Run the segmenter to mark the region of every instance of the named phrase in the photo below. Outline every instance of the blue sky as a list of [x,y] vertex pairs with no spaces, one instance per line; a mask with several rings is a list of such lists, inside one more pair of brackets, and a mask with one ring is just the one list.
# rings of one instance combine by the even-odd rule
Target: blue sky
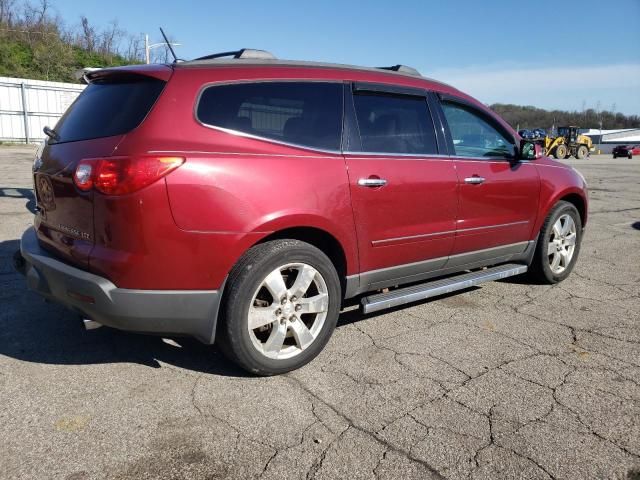
[[423,74],[452,84],[486,103],[502,102],[581,111],[584,101],[587,107],[609,109],[615,104],[616,110],[629,114],[640,114],[640,0],[574,1],[528,0],[524,1],[456,0],[421,1],[397,0],[358,2],[341,1],[307,2],[301,0],[225,1],[114,0],[104,1],[53,0],[54,8],[68,25],[77,24],[82,13],[94,24],[103,25],[114,19],[130,33],[150,33],[152,41],[161,41],[157,26],[163,26],[170,36],[183,45],[176,50],[181,58],[191,58],[210,53],[247,47],[267,49],[280,58],[324,61],[378,66],[402,63],[418,68]]

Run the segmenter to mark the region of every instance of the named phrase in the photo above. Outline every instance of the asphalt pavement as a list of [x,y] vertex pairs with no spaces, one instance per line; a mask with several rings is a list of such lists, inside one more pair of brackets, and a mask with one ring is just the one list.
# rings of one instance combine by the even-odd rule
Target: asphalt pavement
[[196,479],[241,478],[286,479],[423,479],[427,478],[476,479],[522,478],[533,479],[640,479],[640,158],[615,160],[603,155],[569,162],[586,176],[590,189],[591,211],[579,261],[571,277],[557,286],[531,285],[516,277],[400,309],[365,316],[356,310],[344,311],[327,349],[310,365],[286,375],[269,378],[250,377],[224,359],[217,349],[188,339],[167,340],[103,328],[85,332],[78,316],[27,291],[24,279],[12,269],[11,258],[23,230],[31,224],[34,204],[30,175],[32,148],[0,146],[0,479]]

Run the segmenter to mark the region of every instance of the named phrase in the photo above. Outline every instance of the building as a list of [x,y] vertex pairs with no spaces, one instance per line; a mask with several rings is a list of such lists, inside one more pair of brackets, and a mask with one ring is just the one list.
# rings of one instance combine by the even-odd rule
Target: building
[[596,149],[601,151],[603,153],[611,153],[614,147],[618,145],[640,145],[640,128],[633,129],[621,129],[611,130],[589,129],[583,129],[580,133],[589,136],[592,140]]

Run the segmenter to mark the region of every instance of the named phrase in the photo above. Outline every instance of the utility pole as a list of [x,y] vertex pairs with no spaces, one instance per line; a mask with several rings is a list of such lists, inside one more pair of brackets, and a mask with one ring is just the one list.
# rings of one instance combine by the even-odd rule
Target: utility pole
[[[146,64],[150,64],[150,50],[157,47],[169,45],[166,42],[162,42],[153,44],[149,44],[149,38],[148,34],[145,34],[145,58]],[[170,45],[176,46],[180,46],[182,44],[178,43],[175,43],[171,42]]]
[[146,64],[149,64],[150,62],[150,55],[149,42],[149,38],[148,34],[145,34],[145,58]]

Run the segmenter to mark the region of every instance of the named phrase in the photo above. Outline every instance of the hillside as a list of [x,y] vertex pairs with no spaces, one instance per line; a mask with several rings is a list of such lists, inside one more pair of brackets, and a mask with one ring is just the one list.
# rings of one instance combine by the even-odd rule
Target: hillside
[[6,39],[0,38],[0,76],[15,77],[66,82],[75,82],[79,81],[72,75],[75,71],[85,67],[99,67],[125,65],[131,62],[118,55],[107,55],[96,52],[88,52],[80,47],[60,44],[56,42],[32,45],[18,39]]
[[[500,115],[515,129],[523,129],[542,128],[549,129],[553,126],[562,126],[573,125],[585,128],[619,129],[626,128],[640,128],[640,115],[627,116],[623,114],[606,111],[597,112],[591,108],[581,112],[572,112],[556,110],[550,111],[530,106],[521,106],[510,104],[494,104],[489,107]],[[602,126],[599,125],[602,120]]]
[[137,63],[141,63],[144,54],[140,35],[130,35],[119,28],[117,22],[112,21],[106,29],[99,29],[93,26],[86,17],[80,17],[78,26],[66,27],[63,21],[53,14],[52,7],[48,0],[41,0],[39,4],[33,5],[28,2],[19,3],[13,0],[0,0],[0,76],[19,77],[53,81],[78,82],[73,73],[79,69],[87,67],[103,67]]

